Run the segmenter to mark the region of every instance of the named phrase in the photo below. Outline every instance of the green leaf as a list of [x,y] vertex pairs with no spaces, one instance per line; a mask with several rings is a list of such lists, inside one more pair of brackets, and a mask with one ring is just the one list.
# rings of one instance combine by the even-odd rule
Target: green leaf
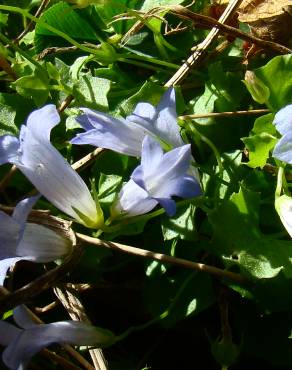
[[104,204],[108,206],[114,201],[121,186],[122,182],[122,178],[121,176],[113,175],[106,175],[102,173],[100,175],[98,190],[98,197],[99,201],[102,205]]
[[4,105],[0,103],[0,135],[10,134],[15,135],[18,133],[18,129],[16,125],[15,124],[15,118],[16,114],[15,110],[11,107]]
[[[161,97],[166,90],[158,84],[151,81],[146,81],[143,85],[139,90],[139,91],[126,100],[120,105],[120,109],[123,116],[130,115],[128,114],[132,113],[136,105],[140,102],[148,102],[155,106],[157,105],[161,98]],[[176,99],[177,111],[183,111],[184,107],[185,107],[184,102],[180,93],[180,90],[176,90]]]
[[274,146],[277,140],[275,136],[277,134],[275,127],[272,123],[274,114],[267,114],[256,119],[254,126],[249,137],[242,138],[242,140],[246,146],[249,151],[249,162],[245,164],[253,168],[259,167],[263,168],[266,163],[269,156],[269,152]]
[[6,25],[7,25],[8,19],[8,14],[7,14],[0,12],[0,28]]
[[99,110],[104,110],[108,109],[108,105],[107,94],[110,89],[110,81],[106,79],[97,77],[92,77],[89,73],[81,77],[74,85],[73,90],[73,94],[75,98],[75,105],[79,106],[83,106],[94,109]]
[[288,104],[291,103],[292,90],[292,86],[291,82],[292,78],[292,55],[288,54],[275,57],[271,60],[264,66],[255,70],[254,72],[258,79],[262,81],[262,83],[268,87],[270,94],[267,105],[273,110],[276,111]]
[[183,3],[184,0],[145,0],[141,8],[142,11],[146,12],[154,8],[161,6],[178,5],[182,3]]
[[292,241],[279,240],[272,238],[268,235],[262,234],[259,228],[259,194],[248,190],[242,187],[238,193],[233,194],[230,200],[223,202],[221,206],[208,217],[214,229],[214,236],[212,244],[212,251],[222,258],[227,266],[237,265],[243,274],[247,274],[257,278],[271,278],[275,276],[282,270],[285,276],[288,278],[292,277]]
[[44,69],[40,68],[35,68],[32,73],[33,74],[21,77],[12,84],[16,89],[19,94],[25,97],[28,97],[33,99],[37,106],[43,105],[46,101],[49,95],[49,79],[47,74]]
[[276,134],[276,130],[275,127],[272,122],[273,122],[274,114],[270,113],[263,116],[259,117],[255,120],[254,126],[252,130],[252,133],[255,134],[268,133],[266,134],[274,135]]
[[269,88],[258,78],[257,77],[255,73],[251,71],[247,71],[245,75],[245,80],[243,81],[247,88],[250,93],[255,101],[261,104],[265,103],[268,104],[268,102],[270,94]]
[[212,281],[208,275],[195,272],[191,273],[185,271],[181,271],[175,275],[175,278],[168,273],[168,269],[162,269],[159,263],[155,268],[153,268],[149,277],[144,293],[144,300],[153,317],[156,317],[167,311],[166,318],[160,323],[165,327],[169,328],[185,318],[200,313],[214,303],[214,295]]
[[178,238],[192,241],[197,239],[197,234],[195,224],[194,216],[196,207],[191,204],[184,207],[179,207],[176,212],[175,216],[171,217],[171,218],[164,215],[161,219],[161,224],[164,240],[170,240],[176,238]]
[[248,137],[242,139],[248,150],[249,154],[249,161],[245,164],[252,168],[258,167],[263,168],[265,165],[269,156],[269,152],[274,146],[277,141],[275,137],[269,134],[265,133],[260,133],[262,134],[255,135]]
[[[199,112],[203,114],[206,113],[230,111],[235,111],[241,100],[244,96],[244,88],[242,83],[240,80],[240,75],[236,75],[225,71],[222,66],[221,62],[211,64],[209,68],[209,78],[205,84],[205,91],[196,101],[193,107],[194,114],[195,113]],[[203,125],[213,124],[213,118],[200,118],[195,121]]]
[[[97,41],[96,33],[87,21],[81,16],[81,12],[74,9],[69,5],[61,0],[42,13],[40,20],[62,32],[74,39],[83,43],[86,41]],[[39,53],[46,48],[50,46],[64,46],[68,45],[68,42],[55,34],[56,33],[50,31],[40,23],[37,23],[35,30],[35,44],[36,52]]]
[[211,347],[212,353],[217,362],[221,365],[223,369],[228,367],[232,365],[237,359],[240,353],[240,350],[238,346],[231,341],[233,340],[224,339],[224,337],[221,341],[217,340],[213,342]]

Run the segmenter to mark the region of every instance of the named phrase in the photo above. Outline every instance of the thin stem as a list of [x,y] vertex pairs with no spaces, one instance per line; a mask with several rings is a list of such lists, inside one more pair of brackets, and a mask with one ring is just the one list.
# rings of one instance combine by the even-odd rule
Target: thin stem
[[278,197],[280,196],[282,191],[283,185],[284,169],[284,167],[280,166],[278,170],[277,179],[277,184],[275,192],[275,196]]
[[[44,69],[43,68],[37,61],[36,61],[26,52],[19,47],[8,39],[6,36],[1,33],[0,34],[0,40],[4,43],[11,46],[11,48],[18,52],[21,55],[38,68]],[[0,11],[2,6],[0,4]]]
[[79,160],[74,163],[73,163],[71,167],[75,170],[81,170],[87,167],[92,161],[96,159],[96,157],[105,149],[101,148],[96,148],[94,151],[88,154]]
[[257,109],[255,110],[233,111],[225,112],[216,112],[201,114],[197,114],[183,115],[178,117],[179,119],[184,120],[191,119],[191,120],[200,118],[219,117],[241,116],[252,115],[256,115],[268,113],[271,111],[268,109]]
[[[120,221],[120,223],[112,226],[106,226],[108,225],[115,220],[110,217],[106,222],[104,227],[103,228],[103,232],[109,233],[114,232],[116,232],[130,224],[136,223],[139,222],[146,222],[151,219],[159,216],[165,213],[165,208],[161,208],[157,210],[143,215],[132,217],[121,219],[116,221]],[[178,208],[189,204],[194,204],[199,207],[203,209],[204,208],[203,201],[204,197],[200,196],[197,196],[197,197],[184,200],[177,202],[177,206]]]
[[179,67],[179,65],[172,63],[156,59],[152,57],[142,56],[143,55],[130,54],[132,55],[124,54],[119,54],[119,56],[118,60],[120,60],[120,57],[127,59],[129,58],[143,61],[147,61],[147,62],[155,64],[160,65],[173,69],[178,69]]
[[247,282],[247,279],[240,275],[235,273],[212,266],[187,260],[180,258],[173,257],[165,254],[158,253],[147,250],[126,245],[114,242],[104,241],[100,239],[87,236],[87,235],[76,233],[76,237],[80,240],[89,244],[95,245],[101,247],[118,250],[119,251],[137,256],[152,259],[164,263],[168,263],[186,268],[193,269],[201,272],[205,272],[220,278],[225,278],[229,279],[238,283],[242,283]]
[[168,316],[173,309],[175,305],[178,301],[181,295],[185,289],[187,285],[193,277],[195,273],[192,273],[187,277],[183,283],[179,288],[177,293],[166,310],[158,316],[149,321],[144,324],[131,327],[119,336],[118,335],[117,341],[120,341],[124,339],[134,332],[143,330],[164,319]]

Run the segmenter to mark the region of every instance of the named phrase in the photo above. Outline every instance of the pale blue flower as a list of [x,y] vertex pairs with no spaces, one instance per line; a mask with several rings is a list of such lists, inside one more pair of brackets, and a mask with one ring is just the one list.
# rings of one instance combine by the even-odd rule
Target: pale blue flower
[[67,254],[71,251],[71,242],[57,233],[50,229],[40,225],[32,223],[26,223],[27,217],[32,207],[39,197],[38,196],[25,199],[17,204],[11,217],[0,210],[0,285],[2,285],[6,276],[7,270],[19,260],[29,260],[43,263],[55,260]]
[[76,119],[86,132],[78,134],[70,142],[78,145],[87,144],[99,147],[110,149],[114,151],[132,156],[140,157],[142,144],[145,135],[151,136],[160,142],[165,149],[168,149],[182,146],[184,143],[180,135],[177,119],[175,96],[175,92],[174,88],[169,88],[162,97],[158,105],[155,107],[149,103],[138,103],[132,114],[125,118],[115,118],[105,113],[85,108],[80,109],[85,113]]
[[3,352],[2,357],[3,361],[8,368],[14,370],[23,370],[28,364],[31,358],[42,349],[54,343],[79,345],[94,346],[108,345],[114,343],[114,335],[107,330],[99,329],[87,324],[75,321],[63,321],[47,324],[36,324],[32,319],[28,311],[25,306],[19,306],[14,309],[14,320],[18,327],[4,321],[0,321],[0,344],[7,347]]
[[174,149],[164,154],[162,149],[159,143],[149,136],[146,136],[143,141],[142,148],[141,164],[132,173],[130,181],[123,186],[119,194],[118,199],[112,207],[112,217],[124,216],[129,217],[143,214],[148,212],[158,204],[164,208],[169,216],[175,215],[176,210],[176,204],[172,197],[176,196],[184,198],[189,198],[197,196],[201,194],[200,186],[197,180],[188,174],[191,158],[191,149],[189,144]]
[[47,105],[42,108],[34,111],[28,116],[26,126],[22,124],[19,139],[10,135],[0,136],[0,164],[9,163],[15,164],[40,192],[44,196],[59,209],[73,218],[78,222],[90,227],[99,227],[103,220],[102,215],[100,210],[94,201],[86,185],[82,179],[71,167],[54,147],[50,144],[50,132],[60,121],[59,115],[54,105]]
[[275,208],[280,218],[283,225],[289,234],[292,239],[292,198],[286,195],[283,195],[275,198]]
[[292,164],[292,104],[283,108],[278,112],[276,114],[273,122],[278,132],[283,135],[281,139],[277,142],[273,152],[273,157],[274,157],[282,161],[287,163]]

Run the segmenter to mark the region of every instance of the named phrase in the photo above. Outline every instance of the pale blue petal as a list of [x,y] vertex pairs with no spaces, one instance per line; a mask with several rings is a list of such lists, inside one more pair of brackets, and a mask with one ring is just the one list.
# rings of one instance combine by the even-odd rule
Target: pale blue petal
[[5,364],[11,369],[15,369],[24,368],[32,357],[42,349],[53,343],[65,343],[77,345],[98,345],[108,341],[109,337],[108,335],[104,334],[93,327],[79,322],[65,321],[49,324],[38,325],[32,328],[25,330],[23,330],[16,340],[11,343],[4,351],[2,357]]
[[28,117],[26,125],[33,135],[41,141],[49,141],[50,137],[50,133],[53,127],[55,127],[60,121],[60,117],[55,105],[50,104],[32,112]]
[[[140,188],[144,189],[148,196],[161,204],[161,205],[171,217],[176,211],[175,202],[170,198],[173,196],[179,196],[183,198],[190,198],[201,194],[199,182],[193,177],[188,174],[190,169],[191,153],[190,145],[185,145],[174,149],[164,154],[159,143],[147,135],[142,143],[142,150],[141,165],[134,170],[131,178]],[[136,189],[129,189],[134,193]]]
[[19,141],[16,137],[9,135],[5,135],[0,137],[0,165],[2,164],[9,163],[16,164],[18,163],[19,149],[20,146]]
[[48,140],[39,141],[35,134],[27,127],[23,125],[22,130],[21,149],[22,151],[21,162],[18,166],[23,173],[46,198],[59,209],[76,219],[82,223],[82,221],[73,208],[82,213],[92,220],[97,219],[96,206],[85,183],[79,175],[72,168],[69,164],[51,144]]
[[70,142],[75,145],[92,145],[94,146],[112,150],[119,153],[124,154],[131,156],[140,156],[141,150],[141,146],[142,140],[139,142],[133,137],[128,136],[126,139],[125,136],[122,140],[114,133],[110,131],[93,129],[89,131],[82,133],[76,135]]
[[140,156],[142,141],[145,135],[145,129],[133,123],[129,124],[130,123],[123,119],[117,119],[101,112],[99,112],[84,108],[83,110],[85,114],[80,116],[76,119],[84,129],[88,130],[87,132],[79,134],[71,140],[71,143],[79,145],[88,144],[113,150],[117,152],[133,156]]
[[175,90],[173,87],[169,87],[165,93],[162,96],[159,103],[158,102],[157,108],[158,112],[159,112],[165,109],[169,109],[173,111],[175,111],[175,116],[176,114],[176,101]]
[[4,321],[0,321],[0,334],[1,332],[0,339],[0,345],[3,346],[7,346],[14,341],[15,341],[18,336],[21,332],[21,329],[20,329],[9,323]]
[[142,146],[142,150],[141,165],[143,169],[144,175],[145,176],[151,175],[153,168],[158,166],[158,164],[162,162],[163,156],[163,151],[159,143],[151,137],[150,136],[146,136],[143,141]]
[[17,256],[22,256],[32,261],[45,263],[46,262],[53,261],[62,257],[63,257],[71,252],[72,246],[70,241],[54,231],[48,228],[41,225],[31,223],[27,223],[24,232],[23,236],[17,247],[16,252]]
[[169,88],[162,97],[157,107],[158,115],[157,119],[155,123],[155,127],[158,137],[161,137],[162,140],[170,144],[174,147],[178,147],[184,145],[184,143],[182,139],[179,131],[179,127],[177,121],[176,105],[175,96],[175,92],[174,88]]
[[190,198],[201,195],[202,191],[199,183],[194,177],[189,175],[186,175],[182,177],[182,178],[180,186],[177,187],[175,195],[180,197],[183,198]]
[[126,120],[133,123],[137,124],[152,132],[155,130],[154,123],[152,122],[157,119],[157,115],[156,108],[149,103],[147,103],[141,102],[143,103],[138,103],[134,110],[132,114],[126,117]]
[[[151,164],[150,161],[144,163],[143,159],[145,155],[151,158],[152,150],[151,152],[152,147],[157,147],[157,143],[151,146],[147,145],[144,146],[144,141],[143,143],[142,160],[141,165],[143,169],[145,189],[153,198],[168,198],[174,195],[176,195],[180,188],[182,179],[186,174],[189,168],[191,156],[190,145],[185,145],[181,147],[173,149],[172,151],[168,152],[158,161]],[[151,142],[154,140],[150,138],[145,138],[145,143]]]
[[287,163],[292,164],[292,131],[290,131],[281,138],[277,143],[274,149],[273,153],[273,157],[274,157],[282,161]]
[[118,199],[114,205],[112,209],[112,214],[115,216],[121,215],[122,216],[124,215],[128,217],[144,214],[148,212],[154,208],[158,203],[156,200],[151,198],[146,191],[139,186],[132,180],[128,181],[122,188],[119,194]]
[[142,150],[141,165],[136,168],[132,173],[131,177],[138,185],[146,190],[146,185],[144,181],[146,178],[153,176],[153,170],[159,165],[162,160],[163,156],[163,151],[159,143],[149,136],[146,136],[143,141],[142,146]]
[[32,328],[38,325],[33,319],[31,314],[25,305],[19,305],[13,309],[13,317],[15,322],[20,328],[27,329]]
[[12,217],[1,211],[0,212],[0,260],[10,257],[14,257],[15,255],[17,246],[19,241],[21,229],[20,226]]
[[37,195],[32,197],[24,199],[18,203],[14,209],[13,213],[12,218],[21,225],[25,223],[28,216],[28,215],[35,204],[40,197],[40,195]]
[[292,131],[292,104],[286,106],[276,113],[275,117],[273,122],[276,127],[277,131],[283,135],[291,131]]
[[176,204],[174,200],[170,198],[156,198],[156,199],[159,203],[165,210],[168,216],[171,217],[175,215],[176,211]]
[[153,120],[156,116],[156,110],[154,106],[149,103],[142,102],[137,104],[132,114],[132,115],[140,117],[145,119],[149,121]]
[[7,272],[11,266],[12,266],[17,262],[24,258],[18,257],[12,257],[14,258],[9,258],[1,259],[0,262],[0,286],[3,286],[5,278],[6,278]]

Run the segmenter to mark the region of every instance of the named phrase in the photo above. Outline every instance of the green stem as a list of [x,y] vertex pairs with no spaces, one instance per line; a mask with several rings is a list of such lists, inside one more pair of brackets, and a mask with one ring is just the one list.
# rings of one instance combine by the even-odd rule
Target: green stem
[[[0,34],[0,42],[1,40],[4,44],[8,44],[9,45],[16,51],[31,63],[37,67],[42,69],[42,66],[30,56],[30,55],[15,44],[11,42],[11,40],[1,33]],[[0,8],[1,10],[1,6],[0,4]]]
[[[149,65],[149,64],[125,58],[118,58],[118,61],[121,62],[130,64],[134,65],[148,69],[155,71],[167,72],[166,70],[153,65]],[[131,57],[132,59],[132,56]]]
[[178,301],[181,295],[185,289],[188,283],[189,283],[196,273],[195,271],[188,276],[180,287],[177,293],[166,310],[163,313],[149,321],[144,324],[136,326],[131,327],[119,336],[117,337],[117,341],[120,341],[124,339],[134,332],[140,331],[145,329],[153,325],[154,324],[159,322],[167,317],[171,312]]
[[[179,69],[180,66],[176,64],[165,61],[158,60],[152,57],[142,56],[143,55],[138,55],[132,54],[134,55],[130,55],[131,60],[132,59],[135,59],[150,62],[148,63],[153,63],[159,65],[165,66],[172,69]],[[124,57],[127,58],[130,56],[126,54]]]
[[[127,225],[143,221],[146,222],[151,219],[160,215],[164,214],[165,212],[164,208],[160,208],[160,209],[144,215],[129,218],[121,219],[121,221],[119,224],[111,226],[105,226],[104,225],[103,230],[105,233],[109,233],[116,232],[127,226]],[[194,204],[199,207],[206,211],[206,210],[211,211],[204,206],[203,201],[205,199],[202,195],[197,197],[188,199],[177,202],[177,206],[178,208],[189,204]],[[104,224],[107,225],[114,220],[110,219]]]
[[277,184],[275,192],[275,197],[279,197],[281,194],[283,186],[284,171],[284,167],[282,166],[280,166],[278,170],[277,179]]
[[[94,48],[90,48],[83,45],[79,43],[65,33],[57,29],[38,18],[30,14],[27,10],[16,7],[10,6],[0,5],[0,10],[9,11],[7,12],[17,13],[22,15],[28,18],[34,22],[45,28],[49,31],[55,34],[64,39],[81,50],[88,53],[99,56],[100,53],[98,49]],[[166,66],[167,68],[177,69],[181,66],[175,64],[164,61],[161,61],[151,57],[135,55],[131,55],[130,58],[149,62],[158,65]],[[120,54],[118,60],[121,58],[124,60],[129,58],[129,55],[124,55]]]
[[[187,122],[186,121],[187,126],[194,134],[199,136],[201,140],[207,144],[213,152],[217,162],[219,170],[219,177],[221,181],[219,181],[219,183],[217,186],[216,193],[218,194],[219,192],[220,184],[223,180],[224,174],[224,168],[221,159],[220,154],[216,147],[211,140],[210,140],[205,136],[200,133],[191,123]],[[219,202],[219,196],[214,199],[217,199]]]

